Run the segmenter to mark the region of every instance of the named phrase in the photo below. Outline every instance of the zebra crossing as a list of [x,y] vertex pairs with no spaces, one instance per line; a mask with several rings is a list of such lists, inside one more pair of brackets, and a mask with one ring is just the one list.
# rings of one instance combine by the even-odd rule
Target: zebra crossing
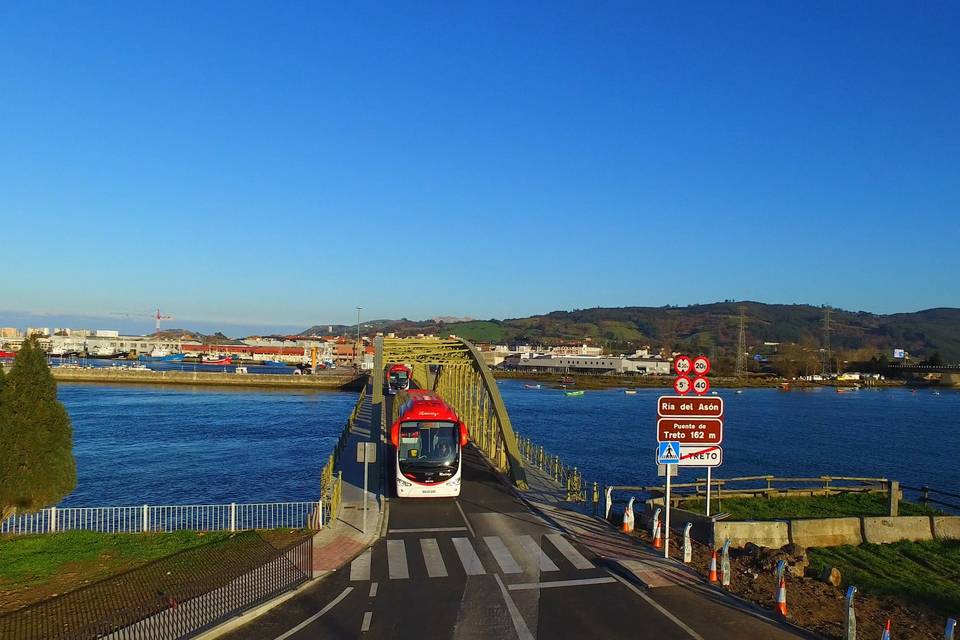
[[[400,539],[386,539],[386,563],[387,577],[391,580],[403,580],[411,578],[411,563],[422,563],[428,578],[445,578],[456,572],[471,576],[492,574],[498,571],[506,575],[559,572],[561,568],[548,553],[547,544],[564,558],[574,570],[594,569],[595,565],[581,554],[561,533],[551,533],[543,536],[539,542],[529,535],[521,535],[510,538],[510,546],[501,536],[484,536],[473,541],[467,537]],[[354,582],[370,581],[373,567],[373,549],[369,548],[355,558],[350,565],[350,580]],[[495,566],[487,567],[481,559],[481,555],[492,557]],[[448,549],[445,556],[442,548]]]

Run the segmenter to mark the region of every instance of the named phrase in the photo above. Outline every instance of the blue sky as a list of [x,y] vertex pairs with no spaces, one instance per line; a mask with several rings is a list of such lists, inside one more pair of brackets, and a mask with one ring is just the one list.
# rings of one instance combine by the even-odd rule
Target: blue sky
[[163,308],[184,321],[291,326],[351,321],[359,304],[367,317],[512,317],[558,309],[709,302],[726,298],[821,304],[883,312],[957,305],[960,227],[960,5],[953,3],[814,2],[602,3],[22,3],[0,5],[0,231],[3,235],[0,309],[95,315]]

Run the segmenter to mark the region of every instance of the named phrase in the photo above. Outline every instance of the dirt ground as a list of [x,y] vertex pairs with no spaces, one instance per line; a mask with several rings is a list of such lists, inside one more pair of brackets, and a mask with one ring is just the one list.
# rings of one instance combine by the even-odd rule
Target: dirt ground
[[[855,601],[858,637],[869,638],[880,638],[887,619],[891,619],[891,638],[895,640],[942,640],[946,616],[927,606],[893,597],[872,595],[858,592]],[[835,587],[810,576],[794,576],[788,567],[786,583],[786,596],[789,621],[830,639],[842,640],[845,609],[845,587]],[[799,558],[796,553],[791,556],[772,550],[757,549],[752,553],[730,549],[731,583],[729,587],[718,587],[771,611],[775,609],[776,580],[772,572],[777,560],[782,557],[790,562]],[[709,574],[710,547],[695,541],[693,545],[693,558],[690,564],[706,579]],[[682,540],[675,533],[671,540],[671,557],[682,561]],[[648,544],[652,541],[648,531],[638,531],[635,535]],[[803,562],[795,562],[796,572],[803,572]],[[717,564],[718,572],[721,566],[719,550]]]

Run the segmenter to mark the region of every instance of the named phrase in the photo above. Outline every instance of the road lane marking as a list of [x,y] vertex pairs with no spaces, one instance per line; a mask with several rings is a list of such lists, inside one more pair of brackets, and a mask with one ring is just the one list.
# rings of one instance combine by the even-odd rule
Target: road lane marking
[[512,621],[518,636],[519,640],[535,640],[529,629],[518,608],[510,596],[499,575],[495,574],[495,578],[503,596]]
[[475,532],[459,502],[458,499],[455,504],[461,515],[470,533],[470,537],[476,538]]
[[350,581],[365,581],[370,580],[371,570],[371,559],[372,549],[368,548],[351,562],[350,575]]
[[378,587],[378,582],[372,582],[370,586],[368,597],[372,598],[376,596],[377,595]]
[[538,562],[540,571],[555,571],[559,570],[558,566],[555,564],[530,535],[519,535],[518,540],[525,553],[532,563]]
[[553,581],[534,583],[521,583],[508,585],[509,591],[524,590],[552,588],[582,586],[611,583],[615,582],[614,578],[608,577]]
[[409,578],[409,573],[404,540],[387,540],[388,567],[389,579],[405,579]]
[[422,533],[445,532],[455,532],[466,531],[467,527],[436,527],[434,528],[418,528],[396,529],[389,529],[387,533],[391,534]]
[[509,574],[522,572],[521,568],[516,562],[502,540],[499,536],[485,536],[484,539],[491,552],[500,566],[503,572]]
[[422,552],[427,571],[430,578],[447,577],[448,573],[444,564],[437,541],[435,538],[422,538],[420,542]]
[[575,549],[571,543],[561,534],[547,534],[546,536],[551,543],[578,569],[591,569],[595,566]]
[[368,611],[364,613],[361,628],[361,632],[365,632],[369,631],[369,629],[373,613],[374,612]]
[[481,575],[485,574],[485,570],[468,538],[453,538],[452,541],[462,564],[467,575]]
[[611,572],[612,577],[623,584],[639,596],[682,629],[689,635],[696,640],[705,640],[701,636],[682,621],[627,580]]
[[328,612],[348,595],[353,589],[353,587],[347,587],[339,596],[329,603],[320,611],[281,635],[275,638],[275,640],[284,640],[298,632]]

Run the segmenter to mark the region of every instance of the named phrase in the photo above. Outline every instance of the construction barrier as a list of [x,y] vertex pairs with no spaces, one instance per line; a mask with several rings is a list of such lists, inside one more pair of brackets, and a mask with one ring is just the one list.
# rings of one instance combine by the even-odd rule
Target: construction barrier
[[721,584],[728,587],[731,583],[731,571],[729,550],[731,542],[728,538],[725,542],[722,548],[721,579],[722,578]]
[[787,618],[788,614],[786,596],[785,577],[780,577],[776,600],[776,609],[778,614],[783,618]]
[[714,548],[711,552],[711,559],[709,569],[709,582],[714,583],[718,582],[717,573],[717,553]]
[[891,640],[890,629],[891,631],[891,623],[890,619],[887,619],[886,624],[881,637],[881,640]]
[[661,530],[661,525],[657,521],[654,535],[653,544],[654,549],[661,549],[663,545],[662,541]]
[[692,561],[692,555],[691,530],[694,523],[687,522],[683,531],[683,563],[689,563]]
[[957,623],[955,619],[950,618],[947,621],[944,633],[944,640],[954,640],[954,634]]
[[847,590],[846,595],[845,632],[844,640],[856,640],[856,618],[854,608],[854,598],[857,588],[851,585]]
[[631,497],[625,510],[623,518],[622,531],[625,533],[632,533],[634,529],[635,518],[633,510],[633,505],[636,498]]

